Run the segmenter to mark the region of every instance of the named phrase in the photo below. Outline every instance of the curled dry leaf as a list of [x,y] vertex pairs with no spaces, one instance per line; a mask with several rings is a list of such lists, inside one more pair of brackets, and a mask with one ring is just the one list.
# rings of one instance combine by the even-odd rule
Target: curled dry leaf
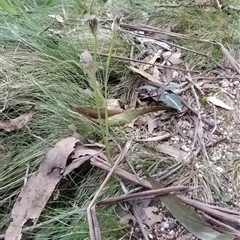
[[[79,107],[71,105],[69,105],[72,111],[74,111],[74,112],[85,116],[93,120],[94,120],[98,119],[98,109],[93,107],[83,106],[79,106]],[[120,100],[114,99],[109,99],[108,102],[108,116],[110,117],[121,113],[125,111],[124,108],[123,104]],[[100,113],[101,119],[105,119],[105,108],[100,108]]]
[[97,156],[106,161],[107,161],[107,157],[106,156],[103,152],[103,146],[100,146],[102,145],[97,143],[87,144],[82,144],[79,142],[75,144],[74,150],[70,155],[68,159],[68,160],[72,162],[67,166],[63,174],[63,176],[65,176],[71,172],[73,170],[80,167],[81,165],[92,158],[92,157]]
[[12,221],[6,231],[5,236],[5,240],[20,240],[22,233],[22,228],[27,224],[33,226],[37,223],[39,217],[42,211],[53,192],[56,186],[62,177],[61,171],[65,168],[67,160],[70,154],[74,149],[75,144],[78,140],[72,136],[67,138],[63,139],[56,144],[54,148],[50,149],[46,154],[43,160],[40,165],[39,169],[31,175],[22,189],[13,207],[11,214]]
[[14,119],[7,120],[3,121],[0,121],[0,129],[3,129],[8,132],[20,129],[31,119],[33,115],[35,110],[35,106],[32,106],[27,112]]
[[134,72],[139,74],[147,79],[152,82],[155,82],[160,83],[161,79],[162,78],[156,78],[150,74],[140,69],[135,68],[131,66],[128,67]]

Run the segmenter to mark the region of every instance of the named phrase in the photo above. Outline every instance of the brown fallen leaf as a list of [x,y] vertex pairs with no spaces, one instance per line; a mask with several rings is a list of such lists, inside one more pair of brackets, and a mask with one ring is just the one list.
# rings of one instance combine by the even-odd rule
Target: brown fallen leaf
[[70,154],[74,149],[75,144],[78,140],[73,137],[69,137],[59,141],[54,148],[50,149],[46,154],[43,160],[40,165],[39,169],[31,175],[22,189],[13,207],[11,214],[12,221],[6,231],[5,236],[5,240],[20,240],[22,236],[22,230],[25,225],[29,225],[34,226],[37,222],[40,215],[42,211],[53,192],[56,186],[62,177],[61,170],[64,169],[68,158]]
[[103,152],[103,146],[101,146],[101,144],[96,143],[86,144],[82,144],[79,142],[75,144],[74,150],[69,156],[68,161],[70,160],[71,162],[66,168],[63,174],[63,176],[65,176],[75,169],[78,168],[84,163],[92,158],[92,157],[97,156],[102,159],[106,161],[108,160],[106,156]]
[[151,67],[151,65],[155,63],[158,58],[160,58],[160,53],[158,53],[153,56],[150,55],[146,57],[143,61],[147,63],[150,63],[148,64],[141,63],[139,67],[139,68],[141,71],[145,71]]
[[150,74],[140,69],[135,68],[131,66],[128,67],[134,72],[139,74],[151,82],[158,83],[160,83],[161,79],[162,78],[156,78]]
[[[93,107],[83,106],[79,106],[79,107],[71,105],[69,105],[71,109],[71,110],[84,116],[93,119],[91,120],[98,119],[98,109]],[[120,100],[116,99],[108,99],[108,116],[110,117],[123,112],[125,111],[124,109],[124,105]],[[105,108],[100,108],[100,115],[102,119],[105,119]]]
[[0,121],[0,129],[3,129],[8,132],[13,131],[20,129],[31,119],[33,115],[35,110],[35,106],[32,106],[27,112],[23,114],[16,118],[8,120],[2,121]]

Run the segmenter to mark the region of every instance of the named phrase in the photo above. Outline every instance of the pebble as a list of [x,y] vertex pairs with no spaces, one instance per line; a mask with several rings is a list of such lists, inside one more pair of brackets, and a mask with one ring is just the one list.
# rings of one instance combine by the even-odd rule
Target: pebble
[[234,81],[233,84],[238,86],[240,83],[239,81]]
[[185,145],[184,144],[181,148],[183,151],[188,152],[190,151],[190,148]]
[[221,159],[222,157],[222,153],[219,151],[215,151],[211,157],[212,161],[216,162],[217,161]]
[[228,79],[223,79],[221,82],[221,87],[225,88],[229,87],[230,83]]
[[224,169],[223,168],[218,166],[219,167],[215,167],[215,170],[219,173],[223,173],[224,171]]

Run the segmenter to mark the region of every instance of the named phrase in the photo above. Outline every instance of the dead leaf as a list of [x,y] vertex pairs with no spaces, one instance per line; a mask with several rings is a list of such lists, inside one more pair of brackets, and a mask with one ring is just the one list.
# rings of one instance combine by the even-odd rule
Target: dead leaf
[[88,74],[89,73],[93,71],[93,59],[91,53],[89,51],[85,51],[81,53],[79,57],[80,57],[80,62],[82,65],[84,70],[87,70]]
[[157,207],[151,206],[153,207],[148,207],[144,209],[146,216],[146,218],[142,221],[149,227],[150,227],[156,223],[159,222],[163,221],[162,220],[162,215],[160,215],[160,214]]
[[240,75],[240,67],[236,60],[232,57],[228,50],[220,43],[218,42],[219,45],[224,56],[228,59],[232,66],[234,70],[236,70]]
[[33,115],[35,110],[35,106],[32,106],[25,114],[21,115],[18,117],[17,118],[3,121],[0,121],[0,129],[3,129],[8,132],[13,131],[20,129],[31,119]]
[[151,137],[146,139],[136,139],[133,141],[138,142],[148,142],[161,141],[166,139],[170,137],[171,135],[171,134],[166,132],[162,132],[161,134],[160,132],[158,136]]
[[[71,105],[69,105],[72,111],[73,111],[91,119],[94,120],[98,119],[98,109],[93,107],[83,106],[79,106],[79,107]],[[121,104],[117,104],[119,105],[117,106],[116,102],[112,101],[112,99],[111,98],[109,102],[110,104],[108,107],[108,115],[109,117],[113,116],[117,114],[119,114],[125,111],[122,107]],[[105,108],[100,108],[100,113],[101,119],[105,119]]]
[[169,61],[170,62],[174,65],[177,65],[182,63],[182,60],[180,59],[181,55],[181,53],[179,52],[172,53],[171,51],[168,51],[162,54],[162,55],[165,61]]
[[61,172],[65,167],[68,157],[73,150],[75,145],[78,140],[72,137],[67,138],[63,139],[56,144],[54,148],[50,149],[46,154],[43,160],[40,165],[39,169],[31,175],[22,189],[13,207],[11,214],[12,221],[6,231],[5,236],[5,240],[20,240],[22,235],[22,229],[26,224],[28,225],[35,226],[41,213],[46,204],[53,192],[56,186],[62,177]]
[[55,15],[47,15],[50,17],[54,19],[58,22],[62,24],[64,24],[64,19],[61,15],[57,15],[53,14]]
[[160,77],[160,71],[159,71],[157,66],[154,66],[152,72],[152,76],[157,79],[161,78]]
[[226,104],[221,100],[217,99],[214,95],[213,97],[207,97],[207,101],[210,102],[215,105],[222,108],[229,110],[233,110],[234,108],[231,107]]
[[149,80],[149,81],[154,82],[160,83],[161,78],[156,78],[150,74],[140,69],[134,68],[136,67],[129,66],[130,69],[136,73],[137,73]]
[[102,145],[94,144],[82,144],[78,142],[75,146],[75,148],[74,150],[69,157],[71,159],[75,159],[80,157],[87,156],[87,155],[92,157],[94,156],[98,156],[105,160],[107,160],[107,158],[103,152],[102,153],[103,147],[99,147]]
[[176,148],[167,144],[159,144],[156,146],[156,150],[163,153],[173,157],[175,158],[178,163],[180,161],[188,154],[183,151]]
[[[213,229],[199,214],[194,211],[189,207],[181,202],[182,201],[175,196],[171,194],[166,194],[168,195],[161,196],[159,197],[162,202],[171,213],[182,226],[196,237],[203,240],[214,240],[218,239],[227,240],[233,240],[233,235],[227,234],[223,234]],[[154,179],[151,177],[147,177],[147,179],[151,184],[154,189],[161,189],[164,187]]]
[[145,71],[151,67],[152,67],[152,63],[153,65],[160,56],[160,53],[158,53],[153,56],[150,55],[146,57],[143,61],[147,63],[150,63],[148,64],[141,63],[139,67],[139,68],[141,71]]
[[154,129],[157,128],[158,125],[156,119],[152,117],[154,117],[155,116],[151,116],[149,115],[151,114],[147,115],[147,119],[148,123],[147,121],[148,125],[148,133],[152,134]]
[[63,176],[65,176],[75,169],[78,168],[84,163],[92,158],[92,157],[97,156],[106,161],[108,160],[106,156],[102,151],[104,147],[100,144],[99,143],[83,144],[79,142],[78,141],[75,145],[74,150],[69,156],[68,160],[71,161],[72,159],[72,161],[66,168],[63,174]]

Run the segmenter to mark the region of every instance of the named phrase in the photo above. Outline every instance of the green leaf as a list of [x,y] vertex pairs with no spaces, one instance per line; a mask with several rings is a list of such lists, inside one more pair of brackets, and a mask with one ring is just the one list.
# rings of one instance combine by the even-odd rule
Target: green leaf
[[134,109],[127,110],[122,113],[118,114],[108,118],[108,124],[111,125],[123,125],[129,123],[136,118],[141,115],[152,112],[162,110],[167,110],[172,109],[171,107],[163,106],[152,106],[150,107],[145,107]]
[[[228,234],[223,234],[221,233],[216,231],[195,212],[190,208],[184,204],[176,197],[170,194],[164,196],[160,196],[160,198],[163,203],[171,213],[182,225],[187,230],[192,234],[198,238],[204,240],[233,240],[235,236]],[[153,189],[157,189],[162,188],[162,185],[159,183],[154,179],[150,177],[147,177],[147,179],[151,184],[153,188]]]

